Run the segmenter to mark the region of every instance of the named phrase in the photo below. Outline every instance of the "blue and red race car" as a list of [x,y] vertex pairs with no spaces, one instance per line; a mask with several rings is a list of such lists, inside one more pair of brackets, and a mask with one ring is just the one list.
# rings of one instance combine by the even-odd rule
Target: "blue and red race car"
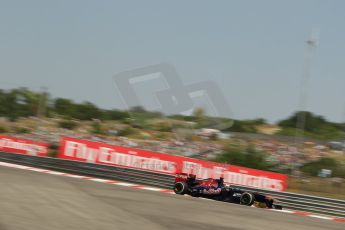
[[201,197],[214,200],[239,204],[249,206],[253,205],[257,207],[265,208],[282,209],[282,206],[278,204],[276,199],[270,197],[260,193],[246,191],[232,186],[228,186],[224,184],[223,178],[215,179],[210,178],[208,179],[198,180],[195,175],[191,174],[178,174],[175,179],[174,187],[173,188],[175,193],[182,195],[186,194],[195,197]]

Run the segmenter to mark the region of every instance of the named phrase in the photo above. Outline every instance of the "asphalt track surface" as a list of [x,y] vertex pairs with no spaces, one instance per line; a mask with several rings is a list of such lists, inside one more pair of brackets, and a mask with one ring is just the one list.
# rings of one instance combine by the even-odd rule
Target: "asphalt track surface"
[[345,224],[324,220],[275,212],[232,204],[199,199],[190,197],[167,194],[88,181],[10,168],[0,166],[0,230],[67,230],[71,229],[92,230],[140,229],[145,230],[167,229],[182,230],[196,229],[203,230],[216,229],[245,230],[277,229],[281,230],[290,229],[296,230],[345,229]]

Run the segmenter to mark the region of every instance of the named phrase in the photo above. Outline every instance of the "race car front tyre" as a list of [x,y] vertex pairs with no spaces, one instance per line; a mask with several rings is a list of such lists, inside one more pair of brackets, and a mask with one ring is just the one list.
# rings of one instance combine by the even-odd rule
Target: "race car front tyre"
[[243,205],[249,206],[253,205],[253,204],[255,200],[254,196],[253,194],[248,192],[245,192],[241,195],[240,200],[240,204]]
[[173,189],[176,194],[182,195],[187,193],[188,191],[188,185],[184,182],[177,182],[174,184],[174,188]]

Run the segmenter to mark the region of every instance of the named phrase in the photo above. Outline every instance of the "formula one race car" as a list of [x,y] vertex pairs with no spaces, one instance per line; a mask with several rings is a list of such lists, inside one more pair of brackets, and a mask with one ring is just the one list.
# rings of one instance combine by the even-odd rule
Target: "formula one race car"
[[282,209],[282,206],[277,204],[277,200],[263,194],[255,192],[251,192],[240,189],[232,186],[228,186],[224,184],[223,178],[215,179],[210,178],[208,179],[198,180],[195,175],[191,174],[178,174],[175,179],[174,188],[174,193],[182,195],[186,194],[195,197],[201,197],[214,200],[226,202],[235,203],[243,205],[250,206],[254,205],[256,207],[265,208]]

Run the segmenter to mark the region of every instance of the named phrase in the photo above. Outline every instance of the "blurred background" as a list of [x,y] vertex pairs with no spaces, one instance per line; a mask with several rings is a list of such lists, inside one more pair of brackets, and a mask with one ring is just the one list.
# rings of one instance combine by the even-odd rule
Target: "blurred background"
[[[55,157],[60,137],[64,135],[113,144],[127,146],[288,174],[290,191],[345,199],[345,82],[344,73],[345,31],[343,27],[345,1],[272,1],[176,1],[172,2],[152,1],[0,1],[0,134],[50,142],[53,147],[49,155]],[[231,114],[225,117],[211,111],[205,97],[195,98],[188,113],[168,113],[155,102],[156,92],[167,89],[161,80],[143,83],[135,88],[135,93],[144,100],[136,106],[129,105],[114,81],[114,76],[121,72],[158,63],[168,63],[175,68],[183,85],[188,85],[211,81],[216,84],[222,97],[231,109]]]

